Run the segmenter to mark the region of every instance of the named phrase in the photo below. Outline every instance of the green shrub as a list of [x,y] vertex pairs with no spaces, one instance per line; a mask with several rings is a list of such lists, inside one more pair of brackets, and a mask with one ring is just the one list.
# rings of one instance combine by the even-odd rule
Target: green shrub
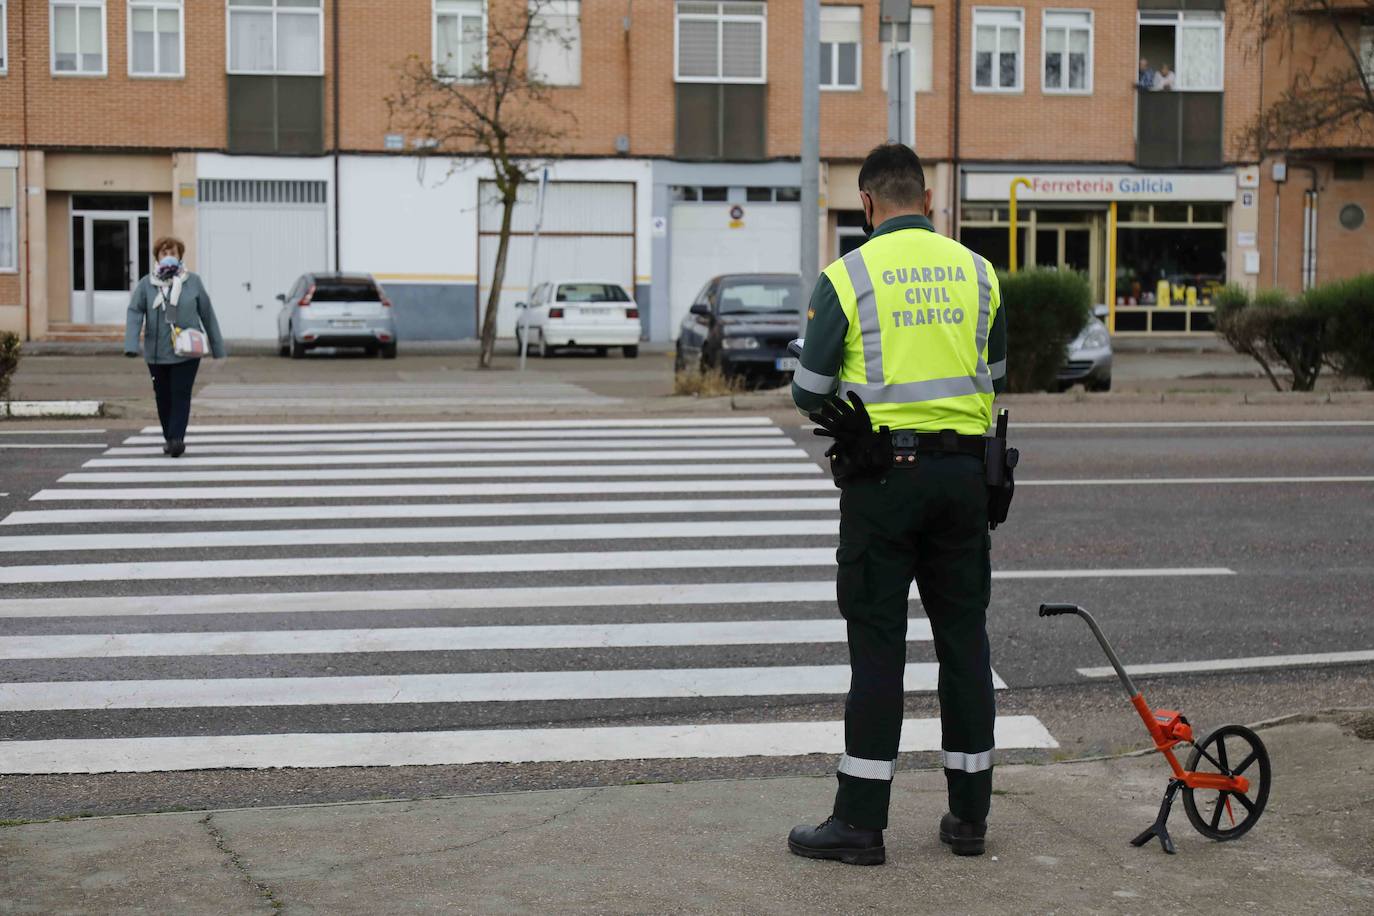
[[1363,380],[1368,387],[1374,388],[1374,274],[1367,273],[1314,287],[1303,296],[1309,307],[1326,317],[1326,357],[1330,366],[1339,374]]
[[1239,353],[1251,356],[1260,364],[1276,390],[1284,390],[1275,370],[1280,364],[1290,370],[1292,391],[1309,391],[1313,389],[1324,363],[1329,312],[1323,304],[1313,302],[1306,298],[1294,300],[1281,290],[1264,290],[1252,298],[1240,287],[1228,286],[1217,296],[1215,318],[1218,333]]
[[1079,273],[1049,269],[1035,269],[999,275],[1002,307],[1008,311],[998,320],[1008,320],[1008,390],[1013,392],[1056,390],[1058,372],[1066,360],[1067,346],[1085,327],[1090,317],[1091,291],[1088,281]]
[[2,332],[0,336],[0,401],[5,401],[9,399],[10,383],[20,361],[22,346],[20,338],[12,332]]

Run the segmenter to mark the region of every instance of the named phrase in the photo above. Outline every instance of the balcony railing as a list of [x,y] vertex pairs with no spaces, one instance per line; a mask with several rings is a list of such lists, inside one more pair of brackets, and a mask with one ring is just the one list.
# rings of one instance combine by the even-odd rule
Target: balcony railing
[[1219,168],[1223,161],[1223,93],[1158,91],[1137,91],[1136,166],[1143,168]]

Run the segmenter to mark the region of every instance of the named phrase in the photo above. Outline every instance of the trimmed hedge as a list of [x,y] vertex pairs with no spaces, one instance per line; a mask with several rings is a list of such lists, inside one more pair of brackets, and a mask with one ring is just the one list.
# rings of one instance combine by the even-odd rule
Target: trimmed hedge
[[1297,391],[1312,391],[1324,366],[1343,376],[1356,377],[1374,388],[1374,274],[1365,274],[1317,286],[1296,298],[1280,290],[1262,290],[1252,298],[1244,289],[1229,285],[1215,298],[1217,332],[1238,352],[1255,358],[1278,391],[1285,388],[1275,370],[1282,365],[1291,373],[1290,389]]
[[14,373],[17,369],[21,355],[22,346],[20,338],[12,332],[2,332],[0,336],[0,401],[7,401],[9,397],[10,384]]
[[1007,311],[998,320],[1008,320],[1008,392],[1057,391],[1057,373],[1066,361],[1068,344],[1085,328],[1091,313],[1091,289],[1086,278],[1075,272],[1046,269],[1030,269],[1013,274],[999,273],[1002,307]]

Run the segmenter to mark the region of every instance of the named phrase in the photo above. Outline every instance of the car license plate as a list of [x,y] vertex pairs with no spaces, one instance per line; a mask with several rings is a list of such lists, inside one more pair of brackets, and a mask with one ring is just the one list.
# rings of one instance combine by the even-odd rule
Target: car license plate
[[779,371],[794,371],[799,368],[799,359],[792,357],[781,357],[776,359],[776,369]]
[[330,320],[330,327],[352,329],[361,328],[365,326],[365,322],[358,320]]
[[581,315],[585,317],[603,317],[609,314],[609,309],[599,308],[592,308],[582,307],[580,310]]

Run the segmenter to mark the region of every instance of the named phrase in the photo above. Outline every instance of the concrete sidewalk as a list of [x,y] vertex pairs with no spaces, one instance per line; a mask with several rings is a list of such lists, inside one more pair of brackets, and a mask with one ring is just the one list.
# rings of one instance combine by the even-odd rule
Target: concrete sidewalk
[[17,825],[0,829],[0,913],[344,914],[422,912],[524,913],[913,912],[1002,913],[1056,912],[1339,913],[1374,911],[1374,715],[1346,713],[1268,727],[1261,732],[1273,760],[1274,788],[1267,811],[1255,830],[1235,843],[1210,843],[1192,829],[1179,803],[1170,822],[1180,854],[1166,857],[1156,844],[1135,850],[1126,841],[1152,821],[1168,772],[1158,755],[998,769],[987,856],[970,859],[953,858],[936,842],[935,823],[944,806],[944,779],[937,770],[903,772],[896,781],[886,867],[862,868],[796,858],[786,852],[785,834],[796,822],[821,819],[832,801],[832,778],[801,778],[639,785],[394,802],[150,815]]

